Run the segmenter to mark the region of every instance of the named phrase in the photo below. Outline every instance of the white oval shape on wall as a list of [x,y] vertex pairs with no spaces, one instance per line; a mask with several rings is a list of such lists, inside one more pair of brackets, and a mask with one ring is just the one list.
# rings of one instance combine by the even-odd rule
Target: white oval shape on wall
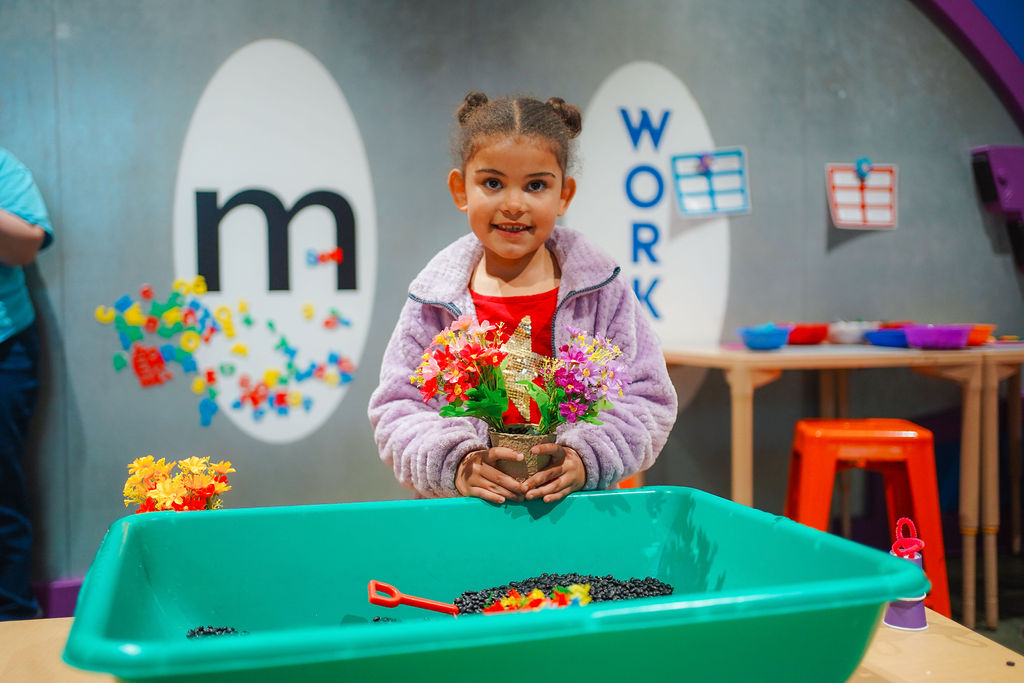
[[[581,166],[576,197],[566,217],[566,224],[577,229],[603,247],[622,266],[622,276],[634,287],[664,347],[716,343],[721,339],[729,286],[729,220],[721,216],[700,220],[682,219],[677,209],[670,157],[680,154],[713,150],[715,145],[703,113],[687,87],[670,70],[653,62],[634,62],[616,69],[600,86],[584,112],[579,148]],[[676,377],[681,409],[691,400],[705,375],[703,371],[688,373],[683,387]]]
[[[216,419],[230,418],[244,433],[273,444],[294,441],[315,431],[334,412],[347,390],[346,379],[363,370],[358,365],[365,344],[376,278],[376,218],[369,165],[358,127],[342,91],[328,71],[311,53],[290,42],[273,39],[250,43],[232,54],[215,72],[199,100],[187,131],[178,170],[174,200],[173,235],[175,277],[189,281],[202,272],[216,288],[198,299],[210,311],[230,312],[234,338],[218,332],[194,352],[200,376],[208,369],[216,370]],[[267,380],[272,399],[258,412],[241,381],[247,375],[250,387]],[[273,394],[287,394],[286,406],[274,405]]]

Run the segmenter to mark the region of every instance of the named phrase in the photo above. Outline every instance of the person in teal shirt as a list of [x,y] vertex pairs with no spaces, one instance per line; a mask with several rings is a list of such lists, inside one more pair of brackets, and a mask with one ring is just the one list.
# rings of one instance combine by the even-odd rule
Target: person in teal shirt
[[40,610],[32,589],[30,576],[32,540],[28,495],[23,466],[26,441],[30,419],[34,410],[38,388],[39,341],[34,312],[26,285],[22,267],[33,262],[38,252],[53,241],[52,229],[45,204],[29,170],[7,150],[0,148],[0,620],[40,617]]

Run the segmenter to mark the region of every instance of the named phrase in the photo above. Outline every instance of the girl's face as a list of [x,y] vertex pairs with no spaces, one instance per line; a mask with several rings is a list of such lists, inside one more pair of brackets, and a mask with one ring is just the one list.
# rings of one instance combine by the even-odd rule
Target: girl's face
[[564,178],[555,155],[543,145],[529,138],[515,137],[501,137],[482,145],[466,164],[464,173],[457,168],[450,172],[448,183],[457,208],[467,213],[471,229],[483,245],[488,257],[510,265],[527,262],[543,245],[552,232],[557,217],[565,213],[575,192],[574,178]]

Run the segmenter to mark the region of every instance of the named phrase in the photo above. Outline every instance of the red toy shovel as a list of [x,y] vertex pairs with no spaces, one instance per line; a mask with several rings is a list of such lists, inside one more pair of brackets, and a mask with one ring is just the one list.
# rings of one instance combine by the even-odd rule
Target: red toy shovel
[[368,585],[368,594],[369,602],[376,605],[392,608],[402,604],[444,613],[455,616],[459,613],[459,609],[456,605],[404,594],[391,585],[375,580],[371,580]]

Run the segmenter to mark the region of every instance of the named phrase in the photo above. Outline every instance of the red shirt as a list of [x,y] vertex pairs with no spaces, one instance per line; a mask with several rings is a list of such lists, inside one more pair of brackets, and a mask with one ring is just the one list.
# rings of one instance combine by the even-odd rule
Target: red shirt
[[[502,343],[506,342],[516,330],[524,316],[529,315],[531,319],[531,348],[533,352],[546,357],[553,357],[553,350],[551,344],[552,322],[557,303],[558,288],[532,295],[507,297],[485,296],[471,290],[472,299],[476,308],[478,322],[488,321],[493,324],[503,323]],[[517,424],[525,422],[519,412],[510,402],[510,407],[503,417],[506,424]],[[539,421],[539,412],[535,403],[530,401],[530,421],[535,424]],[[544,386],[538,377],[537,385]]]

